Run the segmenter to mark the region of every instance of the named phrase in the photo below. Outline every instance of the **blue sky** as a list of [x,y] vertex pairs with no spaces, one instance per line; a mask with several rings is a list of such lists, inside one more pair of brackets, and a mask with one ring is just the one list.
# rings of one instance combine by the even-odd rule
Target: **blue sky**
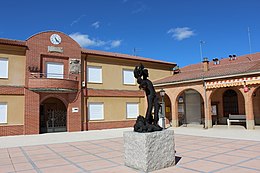
[[260,0],[72,0],[38,0],[5,0],[1,2],[1,8],[0,37],[5,38],[21,40],[25,40],[32,35],[39,32],[49,30],[55,30],[63,32],[73,37],[84,47],[92,49],[129,54],[152,58],[171,62],[175,62],[182,67],[189,64],[197,63],[201,61],[200,52],[200,39],[206,42],[202,45],[203,57],[208,57],[209,59],[226,57],[230,54],[242,55],[250,53],[248,38],[248,26],[250,30],[252,52],[260,52]]

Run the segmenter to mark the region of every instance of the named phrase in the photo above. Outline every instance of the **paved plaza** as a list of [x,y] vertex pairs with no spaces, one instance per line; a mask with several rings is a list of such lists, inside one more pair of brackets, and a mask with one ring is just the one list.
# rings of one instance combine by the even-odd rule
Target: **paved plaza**
[[[130,128],[118,129],[95,131],[68,133],[63,133],[36,135],[22,136],[0,137],[0,173],[13,172],[29,173],[33,172],[44,173],[81,173],[85,172],[90,173],[138,173],[139,171],[124,166],[123,143],[122,135],[124,131],[133,130]],[[177,161],[176,166],[154,171],[154,173],[159,173],[176,172],[180,173],[203,172],[222,173],[220,172],[255,173],[260,172],[260,145],[259,130],[249,131],[242,128],[232,128],[234,129],[224,128],[206,130],[191,127],[185,128],[175,128],[176,159]],[[217,137],[220,130],[224,138]],[[233,138],[228,137],[236,132]]]

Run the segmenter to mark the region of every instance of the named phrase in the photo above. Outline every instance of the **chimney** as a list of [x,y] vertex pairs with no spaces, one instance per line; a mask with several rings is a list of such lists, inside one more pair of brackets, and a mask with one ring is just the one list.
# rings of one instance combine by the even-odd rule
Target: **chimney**
[[203,58],[203,62],[202,60],[203,64],[203,70],[204,72],[209,71],[209,61],[207,57]]
[[214,58],[213,60],[215,66],[216,65],[220,64],[220,62],[218,58]]
[[180,69],[179,66],[175,66],[173,69],[173,74],[177,74],[180,73]]

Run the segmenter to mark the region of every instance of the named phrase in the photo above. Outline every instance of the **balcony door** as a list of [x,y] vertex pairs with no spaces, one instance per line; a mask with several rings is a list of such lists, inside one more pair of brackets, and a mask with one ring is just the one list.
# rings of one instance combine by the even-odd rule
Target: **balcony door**
[[53,62],[47,62],[46,65],[46,70],[47,68],[46,72],[47,78],[54,78],[63,79],[64,77],[64,65],[63,63]]

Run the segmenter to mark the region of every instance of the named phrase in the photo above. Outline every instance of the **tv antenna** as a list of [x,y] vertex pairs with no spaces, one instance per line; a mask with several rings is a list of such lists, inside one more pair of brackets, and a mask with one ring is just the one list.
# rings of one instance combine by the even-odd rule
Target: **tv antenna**
[[202,48],[202,44],[205,44],[207,42],[200,40],[200,50],[201,62],[203,61],[203,55]]
[[140,52],[142,50],[138,48],[134,48],[133,51],[133,56],[138,56],[137,53],[138,52]]
[[248,35],[249,49],[251,55],[252,52],[251,41],[250,28],[248,26]]

